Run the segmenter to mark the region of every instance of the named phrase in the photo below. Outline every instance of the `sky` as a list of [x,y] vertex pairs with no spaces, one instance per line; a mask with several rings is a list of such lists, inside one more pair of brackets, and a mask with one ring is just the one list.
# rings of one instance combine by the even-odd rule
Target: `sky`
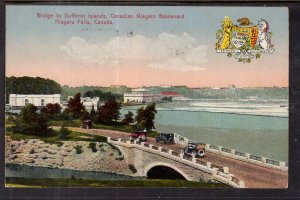
[[[96,86],[125,85],[131,87],[162,85],[185,85],[189,87],[223,87],[233,84],[239,87],[251,87],[288,86],[288,9],[284,7],[201,7],[133,6],[24,6],[7,5],[6,10],[6,76],[36,76],[53,79],[62,85],[77,86],[85,85]],[[229,16],[235,24],[237,19],[247,17],[255,24],[261,19],[267,20],[273,33],[272,40],[275,50],[273,54],[262,54],[261,59],[253,59],[251,63],[242,64],[233,58],[229,58],[223,53],[216,53],[215,48],[217,30],[221,29],[221,23],[225,16]],[[83,24],[84,18],[64,18],[65,13],[70,14],[74,13],[87,16],[91,14],[106,15],[107,19],[96,19],[101,22],[110,20],[113,24],[95,24],[94,19],[88,19],[92,24]],[[145,15],[155,15],[156,19],[112,19],[111,15],[126,14],[135,16],[139,13]],[[184,19],[158,19],[159,14],[171,14],[184,15]],[[75,24],[63,25],[57,23],[56,19],[65,20],[74,20]],[[38,13],[52,15],[55,17],[38,17]],[[57,14],[61,14],[62,18],[55,18]]]

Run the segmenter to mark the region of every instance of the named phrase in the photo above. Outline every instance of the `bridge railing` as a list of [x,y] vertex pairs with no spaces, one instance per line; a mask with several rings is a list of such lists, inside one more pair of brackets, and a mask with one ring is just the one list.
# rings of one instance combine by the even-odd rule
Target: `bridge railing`
[[258,156],[257,156],[250,154],[250,159],[260,161],[262,161],[262,157]]
[[220,171],[224,172],[223,167],[213,164],[211,164],[211,168],[215,168],[219,170]]
[[246,154],[242,152],[236,151],[235,150],[235,155],[243,157],[246,157]]
[[266,158],[266,163],[278,166],[280,166],[280,161],[270,159]]
[[188,138],[180,135],[176,133],[174,133],[174,142],[178,144],[183,144],[184,145],[188,144],[189,140]]
[[232,181],[237,184],[239,184],[239,181],[236,177],[232,177]]
[[203,161],[199,159],[196,159],[196,163],[202,165],[207,165],[206,162]]
[[152,146],[152,149],[157,150],[158,150],[158,147],[154,146]]
[[234,149],[229,149],[221,146],[217,146],[209,144],[206,144],[205,148],[209,153],[209,151],[239,160],[266,167],[271,168],[279,169],[285,171],[287,170],[286,164],[285,162],[272,159],[255,155],[248,153],[241,152]]
[[185,155],[184,154],[183,159],[187,160],[192,161],[192,159],[193,157],[189,155]]
[[121,139],[121,142],[126,143],[126,140],[125,139]]
[[168,153],[168,150],[164,148],[163,149],[162,147],[161,152]]
[[159,153],[163,153],[164,157],[167,154],[169,158],[173,158],[180,159],[185,162],[190,162],[191,164],[200,166],[207,171],[208,171],[213,174],[213,177],[230,185],[234,187],[244,187],[243,182],[234,177],[233,175],[229,173],[228,167],[223,167],[213,164],[209,162],[206,162],[196,158],[195,156],[185,155],[182,151],[181,153],[166,149],[162,147],[157,147],[152,144],[144,143],[146,142],[129,141],[123,142],[125,141],[121,139],[117,139],[108,137],[107,142],[112,142],[116,144],[118,143],[121,145],[137,145],[142,148],[148,149],[152,151],[156,151]]
[[179,157],[180,155],[180,153],[176,152],[173,151],[171,155]]

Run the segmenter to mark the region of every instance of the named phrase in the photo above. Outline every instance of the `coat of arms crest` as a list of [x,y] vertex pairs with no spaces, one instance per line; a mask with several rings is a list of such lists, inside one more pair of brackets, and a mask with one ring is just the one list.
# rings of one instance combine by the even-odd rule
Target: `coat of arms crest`
[[233,57],[238,60],[238,62],[246,63],[250,63],[253,58],[259,59],[262,53],[274,53],[274,46],[271,42],[272,33],[269,29],[269,24],[266,20],[262,19],[255,25],[247,18],[243,18],[236,20],[240,25],[235,25],[229,17],[225,16],[224,20],[222,22],[221,29],[217,31],[216,36],[217,41],[216,46],[216,51],[219,53],[227,53],[227,57]]

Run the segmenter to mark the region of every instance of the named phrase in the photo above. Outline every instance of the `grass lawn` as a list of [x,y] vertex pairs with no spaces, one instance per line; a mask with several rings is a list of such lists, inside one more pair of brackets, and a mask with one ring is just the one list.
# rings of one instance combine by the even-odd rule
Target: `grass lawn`
[[75,119],[77,120],[49,120],[48,125],[51,126],[61,126],[63,125],[67,127],[79,127],[83,124],[82,123],[80,119]]
[[[109,125],[97,124],[93,123],[93,128],[96,129],[100,129],[113,130],[125,132],[131,133],[135,130],[134,126],[130,125]],[[67,127],[81,127],[82,123],[79,119],[75,119],[77,120],[50,120],[48,123],[49,126],[61,126],[63,125]],[[153,131],[149,133],[150,137],[155,135],[156,137],[157,132]]]
[[[76,132],[72,131],[69,136],[63,139],[60,139],[57,134],[60,128],[53,130],[53,134],[48,134],[50,135],[46,137],[42,136],[32,135],[20,133],[12,133],[11,128],[12,124],[13,125],[11,121],[6,120],[6,135],[11,136],[13,140],[19,140],[24,139],[22,140],[33,139],[39,139],[45,142],[50,143],[57,143],[63,141],[61,140],[68,141],[81,141],[102,142],[106,142],[106,137],[99,136],[95,135],[91,135],[84,133]],[[93,124],[93,128],[96,129],[114,130],[119,131],[130,133],[134,132],[134,127],[131,125],[111,125]],[[48,123],[49,126],[55,126],[59,127],[63,125],[66,127],[80,127],[82,124],[81,120],[77,119],[75,120],[50,120]],[[154,138],[160,134],[155,131],[150,131],[152,132],[148,132],[148,137],[150,137]]]
[[134,131],[134,127],[130,125],[107,125],[97,124],[93,124],[93,128],[96,129],[100,129],[113,130],[125,132],[132,133]]
[[9,187],[68,187],[158,187],[162,188],[169,187],[182,187],[205,188],[217,188],[224,187],[228,188],[230,186],[220,183],[195,182],[181,180],[172,180],[156,179],[134,180],[98,180],[76,179],[69,179],[47,178],[40,179],[32,178],[25,178],[15,177],[13,178],[6,178],[6,186]]
[[55,132],[51,135],[47,137],[41,136],[31,135],[19,133],[14,133],[7,131],[6,130],[6,135],[11,137],[14,140],[19,140],[17,141],[24,139],[22,140],[33,139],[39,139],[47,143],[52,143],[52,144],[56,143],[57,144],[62,142],[63,141],[81,141],[100,142],[107,142],[107,138],[103,136],[86,134],[87,133],[82,133],[78,132],[70,131],[70,136],[69,134],[66,138],[62,139],[58,137],[57,131],[53,131]]

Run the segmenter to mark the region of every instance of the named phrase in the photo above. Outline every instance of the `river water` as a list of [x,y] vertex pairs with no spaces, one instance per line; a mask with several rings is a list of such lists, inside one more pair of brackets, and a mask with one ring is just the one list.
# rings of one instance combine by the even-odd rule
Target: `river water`
[[[192,140],[235,149],[239,151],[246,152],[259,156],[263,156],[274,159],[288,162],[288,120],[287,101],[249,102],[245,101],[239,102],[218,102],[214,101],[208,101],[176,102],[164,104],[157,104],[157,108],[158,112],[155,121],[155,126],[158,132],[175,132]],[[122,115],[129,110],[134,113],[139,106],[123,107]]]
[[6,164],[5,167],[5,176],[8,177],[14,177],[35,178],[63,178],[68,179],[72,178],[79,179],[86,179],[107,180],[125,180],[140,179],[143,177],[134,177],[130,176],[122,175],[106,172],[83,171],[78,170],[64,169],[51,168],[43,167],[36,167],[24,165],[12,164]]

